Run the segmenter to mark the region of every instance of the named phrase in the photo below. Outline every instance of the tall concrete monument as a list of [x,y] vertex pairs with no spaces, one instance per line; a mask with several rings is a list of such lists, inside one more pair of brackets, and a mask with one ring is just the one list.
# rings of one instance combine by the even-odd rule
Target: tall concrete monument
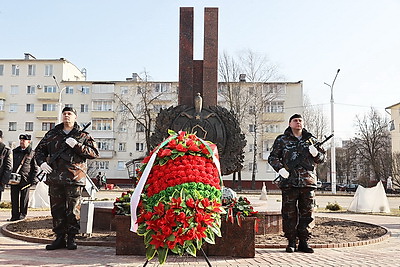
[[178,106],[169,108],[161,111],[157,118],[155,132],[151,139],[152,146],[155,146],[168,136],[168,129],[172,129],[176,132],[182,130],[197,134],[201,138],[211,141],[217,144],[220,157],[222,174],[227,175],[237,171],[241,170],[244,157],[243,153],[243,149],[246,144],[244,136],[241,132],[239,124],[234,114],[226,109],[217,105],[218,73],[218,8],[205,8],[204,15],[204,60],[194,60],[193,57],[194,12],[192,7],[180,7],[179,60],[179,83]]

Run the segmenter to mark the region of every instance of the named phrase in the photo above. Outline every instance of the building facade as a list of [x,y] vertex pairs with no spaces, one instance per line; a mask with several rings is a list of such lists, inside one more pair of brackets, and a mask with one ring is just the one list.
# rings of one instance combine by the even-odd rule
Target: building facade
[[[11,147],[18,146],[18,137],[21,132],[31,134],[34,148],[47,131],[60,122],[60,112],[64,106],[74,107],[78,114],[78,122],[83,126],[90,122],[89,132],[95,139],[99,147],[100,157],[94,161],[89,162],[89,176],[94,177],[99,171],[105,173],[109,181],[117,183],[130,184],[126,163],[134,159],[143,158],[147,153],[146,138],[146,130],[152,131],[157,114],[160,110],[178,104],[178,82],[159,82],[143,80],[135,73],[124,81],[87,81],[85,72],[63,58],[51,60],[38,59],[26,53],[24,59],[0,60],[0,128],[3,132],[3,141]],[[267,163],[269,152],[276,137],[284,131],[288,125],[290,115],[303,112],[303,83],[294,82],[252,83],[240,82],[240,86],[251,92],[258,88],[265,92],[270,92],[273,97],[251,102],[243,109],[244,115],[241,121],[242,130],[246,136],[245,160],[242,174],[243,188],[247,186],[252,177],[254,167],[258,189],[264,182],[271,183],[277,175]],[[229,104],[219,89],[218,104],[229,109]],[[228,175],[223,180],[232,181],[232,176]],[[256,151],[256,164],[254,164],[254,151]],[[221,82],[218,87],[224,87]]]

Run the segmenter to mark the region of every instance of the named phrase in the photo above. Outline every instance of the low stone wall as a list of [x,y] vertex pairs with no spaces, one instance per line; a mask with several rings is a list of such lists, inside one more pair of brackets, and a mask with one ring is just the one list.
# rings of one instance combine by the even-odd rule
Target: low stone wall
[[256,232],[256,235],[275,234],[283,233],[282,232],[283,230],[281,212],[275,211],[277,212],[259,212],[258,229]]

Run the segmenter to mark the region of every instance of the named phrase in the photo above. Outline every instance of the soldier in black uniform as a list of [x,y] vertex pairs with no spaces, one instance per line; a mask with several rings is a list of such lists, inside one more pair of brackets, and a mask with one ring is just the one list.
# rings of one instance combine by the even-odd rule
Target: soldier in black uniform
[[27,134],[20,134],[19,138],[20,146],[16,147],[13,151],[13,173],[17,173],[21,175],[21,179],[20,183],[15,185],[11,185],[11,200],[12,208],[11,217],[10,221],[22,220],[26,217],[28,209],[29,197],[30,186],[36,184],[37,180],[36,176],[38,172],[38,167],[34,159],[34,152],[31,145],[31,135]]
[[[284,134],[277,137],[273,145],[268,161],[275,171],[279,173],[280,182],[279,185],[282,191],[282,209],[283,229],[285,236],[288,240],[288,245],[285,250],[290,253],[298,250],[303,252],[310,253],[314,252],[307,242],[310,236],[309,225],[313,220],[312,214],[314,206],[314,192],[317,179],[315,169],[315,164],[324,162],[325,158],[325,151],[321,148],[312,145],[317,142],[316,138],[303,127],[303,122],[301,114],[295,114],[289,118],[289,127],[285,130]],[[296,248],[297,237],[299,240],[299,244]]]
[[11,149],[2,142],[3,134],[3,133],[0,129],[0,200],[1,202],[2,193],[10,179],[11,174],[13,166],[12,153]]
[[[77,115],[75,109],[71,107],[65,107],[62,111],[62,118],[63,122],[47,132],[36,148],[36,160],[42,171],[47,174],[46,182],[49,186],[49,194],[50,198],[51,212],[53,219],[53,230],[56,234],[56,238],[51,245],[46,246],[47,251],[66,247],[71,250],[76,249],[75,236],[80,232],[80,217],[81,195],[86,182],[87,169],[86,160],[98,158],[98,152],[96,144],[93,138],[86,132],[81,131],[79,126],[76,122]],[[59,151],[63,152],[54,160],[51,159]],[[67,241],[65,239],[67,234]]]

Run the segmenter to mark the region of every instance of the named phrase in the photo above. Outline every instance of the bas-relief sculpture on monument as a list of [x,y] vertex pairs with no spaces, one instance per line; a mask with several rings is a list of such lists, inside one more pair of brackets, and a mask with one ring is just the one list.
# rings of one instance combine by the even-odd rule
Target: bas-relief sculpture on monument
[[151,144],[154,147],[168,136],[168,128],[177,131],[182,130],[197,134],[200,138],[211,141],[217,144],[219,152],[221,165],[221,171],[224,176],[242,170],[244,157],[243,150],[246,144],[245,137],[242,133],[238,122],[234,114],[221,106],[217,106],[218,69],[218,8],[205,8],[204,17],[204,60],[193,60],[193,7],[180,7],[180,13],[179,69],[179,83],[178,106],[169,108],[161,111],[158,116],[156,121],[155,132],[151,138]]

